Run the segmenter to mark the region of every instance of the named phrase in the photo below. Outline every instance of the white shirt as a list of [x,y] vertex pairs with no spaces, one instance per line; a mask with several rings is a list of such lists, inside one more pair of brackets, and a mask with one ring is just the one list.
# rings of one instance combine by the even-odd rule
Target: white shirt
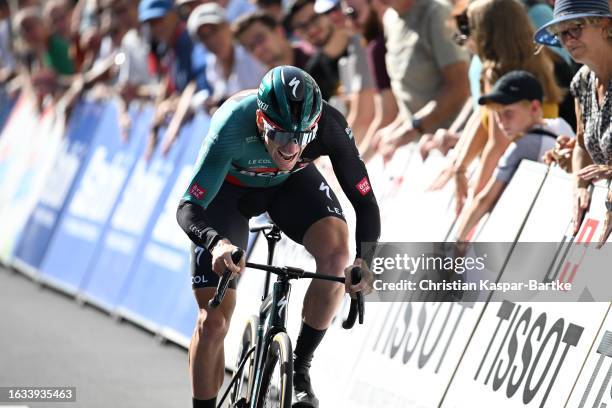
[[257,88],[266,71],[265,67],[253,57],[241,46],[234,44],[234,62],[229,77],[225,78],[221,64],[215,55],[209,52],[207,57],[206,72],[206,77],[209,84],[213,90],[213,97],[216,99],[226,98],[240,91],[247,89]]

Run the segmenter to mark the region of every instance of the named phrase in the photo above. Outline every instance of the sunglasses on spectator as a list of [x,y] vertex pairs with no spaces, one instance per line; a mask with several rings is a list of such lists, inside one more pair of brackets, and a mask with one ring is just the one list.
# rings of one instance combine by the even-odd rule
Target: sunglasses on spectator
[[310,129],[306,131],[294,132],[286,131],[278,127],[263,115],[264,132],[264,136],[282,146],[285,146],[291,143],[294,143],[301,147],[305,146],[315,138],[318,129],[318,125],[317,123]]
[[577,40],[581,37],[582,31],[584,27],[584,24],[578,23],[564,30],[557,31],[553,29],[550,30],[556,39],[562,43],[565,42],[568,37],[572,39]]
[[316,24],[321,16],[321,14],[314,13],[311,17],[304,22],[302,23],[294,24],[293,26],[293,30],[296,31],[300,31],[305,32],[315,24]]

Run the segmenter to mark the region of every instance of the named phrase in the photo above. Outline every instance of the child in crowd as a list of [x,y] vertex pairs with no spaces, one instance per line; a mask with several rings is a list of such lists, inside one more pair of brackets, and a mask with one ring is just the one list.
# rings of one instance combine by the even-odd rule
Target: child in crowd
[[568,123],[562,118],[544,119],[542,106],[544,94],[542,85],[533,75],[525,71],[511,71],[498,80],[490,93],[482,96],[478,101],[480,105],[486,105],[493,113],[494,117],[505,136],[511,139],[513,143],[509,146],[500,160],[493,176],[483,190],[475,197],[470,206],[466,207],[459,218],[459,229],[456,237],[457,241],[465,241],[472,229],[476,226],[483,215],[491,210],[511,179],[523,159],[535,161],[539,161],[543,156],[544,152],[554,147],[557,137],[561,135],[575,137],[574,132]]

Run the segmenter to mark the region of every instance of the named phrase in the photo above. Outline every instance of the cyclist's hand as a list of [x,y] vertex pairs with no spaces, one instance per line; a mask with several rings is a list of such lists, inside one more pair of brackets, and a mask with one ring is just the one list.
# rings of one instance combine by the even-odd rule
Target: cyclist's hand
[[[357,258],[352,265],[345,268],[345,291],[353,297],[355,293],[362,292],[366,295],[372,292],[373,286],[373,282],[374,278],[373,274],[370,270],[366,262],[359,258]],[[358,284],[354,285],[351,284],[351,271],[354,266],[360,267],[362,271],[362,279]]]
[[230,241],[226,239],[222,239],[217,242],[212,252],[212,270],[219,275],[223,275],[226,270],[230,270],[233,274],[232,278],[234,278],[236,274],[240,274],[244,271],[245,265],[244,256],[238,265],[234,264],[231,257],[232,252],[238,248],[236,246],[232,245]]

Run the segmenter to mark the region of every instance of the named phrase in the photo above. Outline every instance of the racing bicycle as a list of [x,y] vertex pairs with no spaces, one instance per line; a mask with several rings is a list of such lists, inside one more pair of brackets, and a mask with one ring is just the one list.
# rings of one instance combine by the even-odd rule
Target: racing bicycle
[[[228,387],[218,403],[217,408],[221,408],[229,395],[229,408],[262,408],[267,407],[290,408],[292,401],[293,361],[291,341],[286,331],[287,308],[291,287],[290,281],[297,279],[321,279],[345,284],[345,278],[308,272],[298,268],[288,266],[282,267],[272,266],[275,246],[281,239],[281,230],[274,223],[250,228],[250,232],[262,232],[267,241],[268,247],[267,265],[246,262],[246,267],[266,271],[266,277],[259,315],[249,318],[243,333],[238,353],[237,364]],[[352,298],[348,317],[341,326],[346,329],[352,328],[357,318],[363,324],[364,310],[363,294],[359,292]],[[214,297],[209,301],[208,308],[216,308],[222,301],[232,276],[231,271],[226,271],[220,279]],[[354,267],[351,271],[352,285],[360,282],[362,273],[360,268]],[[237,265],[244,255],[244,250],[238,249],[232,255],[232,259]],[[268,293],[272,274],[278,275],[273,285],[272,292]]]

